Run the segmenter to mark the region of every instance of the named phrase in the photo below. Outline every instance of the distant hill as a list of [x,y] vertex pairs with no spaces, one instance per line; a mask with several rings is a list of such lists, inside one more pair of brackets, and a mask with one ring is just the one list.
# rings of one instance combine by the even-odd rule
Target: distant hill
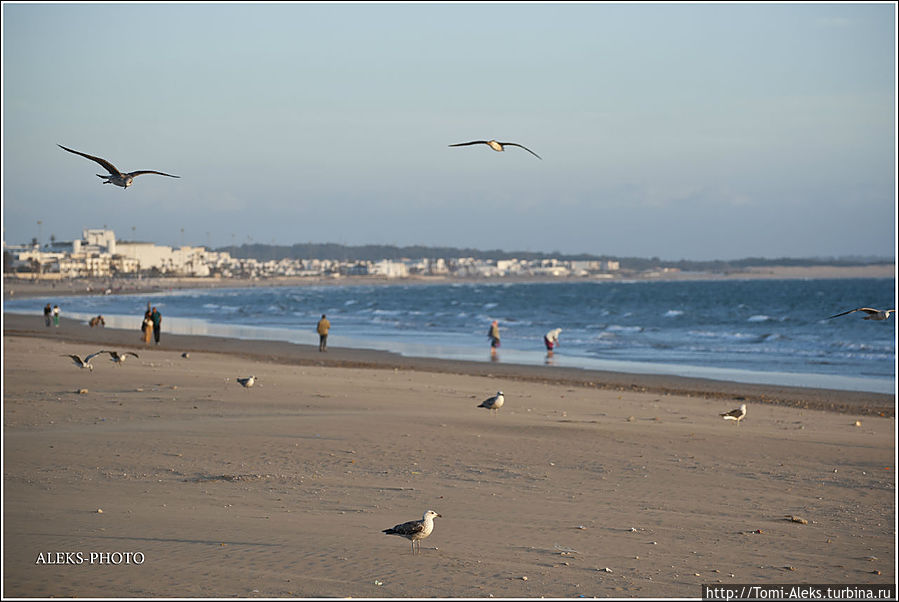
[[684,271],[713,271],[718,272],[756,267],[775,266],[807,267],[812,266],[857,266],[895,263],[894,259],[881,257],[771,258],[752,257],[735,260],[713,260],[707,261],[681,260],[664,260],[657,258],[618,257],[607,255],[545,253],[524,251],[483,250],[466,248],[415,246],[369,245],[351,246],[334,243],[298,243],[290,246],[262,244],[248,244],[220,247],[215,251],[226,252],[236,258],[251,258],[262,261],[286,259],[331,259],[345,261],[367,261],[429,258],[428,259],[468,257],[485,260],[511,259],[515,258],[528,260],[555,259],[571,261],[618,261],[623,270],[645,270],[655,268],[675,268]]

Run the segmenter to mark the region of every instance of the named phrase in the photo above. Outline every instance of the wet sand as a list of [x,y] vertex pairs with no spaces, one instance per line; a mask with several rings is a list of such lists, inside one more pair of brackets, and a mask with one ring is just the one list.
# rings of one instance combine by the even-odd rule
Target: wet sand
[[[326,355],[304,345],[163,334],[162,346],[143,347],[137,332],[97,329],[63,318],[59,329],[44,328],[41,315],[4,315],[4,595],[8,597],[579,597],[700,597],[703,583],[895,583],[895,396],[502,364],[412,359],[375,351],[331,349]],[[432,508],[443,515],[417,555],[411,555],[409,541],[380,532]],[[138,352],[120,367],[99,356],[92,372],[76,368],[63,354],[86,354],[103,348]],[[500,389],[507,403],[495,416],[475,406]],[[111,552],[142,554],[142,564],[108,564]],[[747,402],[748,416],[739,425],[718,416]],[[245,390],[235,378],[254,374],[257,385]],[[49,564],[58,552],[69,552],[70,564]]]

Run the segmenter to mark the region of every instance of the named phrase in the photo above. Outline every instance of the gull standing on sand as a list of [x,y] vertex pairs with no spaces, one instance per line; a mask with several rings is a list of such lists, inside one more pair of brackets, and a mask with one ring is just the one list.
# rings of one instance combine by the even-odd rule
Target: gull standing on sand
[[747,407],[745,403],[741,404],[740,408],[732,410],[729,412],[721,413],[720,416],[727,420],[734,420],[739,424],[742,419],[746,416],[747,411]]
[[497,412],[498,414],[498,409],[503,406],[504,402],[504,395],[502,391],[498,391],[497,394],[485,400],[479,405],[477,407],[482,407],[493,411],[494,416]]
[[256,378],[255,376],[251,376],[246,378],[242,378],[238,377],[237,382],[242,385],[246,389],[251,387],[255,384]]
[[126,189],[132,185],[134,177],[145,174],[155,174],[175,178],[180,178],[180,176],[173,175],[158,171],[144,170],[122,173],[112,164],[107,160],[58,145],[61,148],[71,153],[76,154],[96,162],[108,171],[109,175],[96,174],[101,178],[105,179],[104,184],[112,184],[122,187]]
[[850,310],[829,317],[829,319],[860,311],[869,314],[862,319],[869,320],[874,320],[878,321],[887,320],[892,312],[895,312],[895,309],[883,310],[874,309],[874,308],[862,307]]
[[494,140],[479,140],[463,143],[451,144],[447,146],[454,147],[465,146],[479,144],[484,144],[498,152],[503,152],[505,146],[513,146],[521,148],[538,158],[542,160],[542,158],[534,152],[524,146],[523,145],[511,142],[498,142]]
[[133,357],[139,358],[138,354],[134,352],[127,352],[119,353],[115,351],[110,351],[102,351],[99,353],[108,353],[110,356],[112,361],[118,365],[122,365],[125,361],[128,355],[135,356]]
[[421,540],[429,536],[433,530],[434,526],[433,519],[443,516],[432,510],[427,510],[424,514],[422,519],[403,523],[382,531],[384,533],[390,535],[397,535],[409,539],[412,543],[412,553],[415,554],[415,543],[418,542],[419,552],[421,554]]
[[105,352],[103,350],[88,355],[83,359],[79,356],[75,354],[62,354],[63,357],[68,357],[72,359],[74,364],[82,369],[87,368],[92,372],[93,367],[90,362],[95,357]]

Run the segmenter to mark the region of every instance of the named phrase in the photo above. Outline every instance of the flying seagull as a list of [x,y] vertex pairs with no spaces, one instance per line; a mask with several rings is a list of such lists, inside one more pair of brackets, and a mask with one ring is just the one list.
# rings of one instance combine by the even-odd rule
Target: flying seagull
[[498,391],[496,395],[489,398],[485,400],[479,405],[476,407],[482,407],[493,411],[494,415],[498,410],[504,403],[504,396],[502,391]]
[[139,358],[138,354],[134,352],[127,352],[119,353],[115,351],[102,351],[99,353],[108,353],[110,356],[112,361],[119,365],[123,364],[125,361],[127,356],[130,355]]
[[735,420],[738,424],[746,416],[747,408],[745,403],[741,404],[740,408],[729,411],[731,412],[721,413],[720,416],[727,420]]
[[464,143],[452,144],[447,146],[454,147],[465,146],[477,144],[485,144],[497,152],[504,152],[504,146],[513,146],[522,148],[536,157],[542,160],[541,157],[529,149],[519,144],[511,142],[498,142],[494,140],[484,141],[485,140],[473,141]]
[[242,378],[238,377],[237,380],[244,388],[248,388],[252,387],[255,383],[256,378],[255,376],[251,376],[246,378]]
[[397,535],[409,539],[412,543],[412,553],[415,554],[415,543],[418,541],[419,553],[421,553],[421,540],[429,536],[434,528],[433,518],[443,516],[432,510],[427,510],[423,515],[422,519],[403,523],[382,531],[384,533],[390,535]]
[[102,158],[90,155],[58,145],[62,149],[74,154],[76,154],[96,162],[108,171],[109,175],[96,174],[101,178],[105,179],[104,184],[112,184],[122,187],[126,189],[131,186],[135,177],[139,175],[148,174],[154,174],[177,178],[181,177],[165,173],[159,171],[145,170],[136,171],[125,173],[120,172],[112,163]]
[[869,320],[875,320],[880,321],[888,319],[891,313],[896,311],[895,309],[883,310],[874,309],[874,308],[861,307],[843,312],[829,317],[829,319],[849,314],[854,312],[861,311],[869,314],[862,319]]
[[88,368],[92,372],[93,367],[91,363],[90,363],[93,358],[105,352],[103,350],[87,355],[83,360],[80,356],[73,354],[62,354],[63,357],[68,357],[72,359],[75,365],[81,368]]

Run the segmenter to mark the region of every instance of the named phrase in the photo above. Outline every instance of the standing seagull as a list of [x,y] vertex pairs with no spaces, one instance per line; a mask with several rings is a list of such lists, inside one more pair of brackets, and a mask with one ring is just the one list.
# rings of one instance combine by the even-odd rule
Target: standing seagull
[[861,311],[866,312],[868,315],[862,318],[866,320],[875,320],[880,321],[889,319],[890,313],[897,311],[894,309],[884,310],[872,309],[874,308],[861,307],[837,314],[829,317],[829,319],[849,314],[854,312]]
[[63,354],[62,357],[68,357],[72,359],[74,364],[82,369],[87,368],[92,372],[93,367],[91,363],[90,363],[93,358],[105,352],[103,350],[87,355],[83,360],[80,356],[73,354]]
[[519,144],[511,142],[498,142],[494,140],[484,141],[483,139],[478,141],[473,141],[464,143],[452,144],[447,146],[454,147],[465,146],[477,144],[483,144],[487,145],[497,152],[504,152],[504,146],[513,146],[522,148],[536,157],[542,160],[541,157],[529,149]]
[[422,519],[403,523],[382,531],[383,533],[397,535],[409,539],[412,543],[412,553],[415,554],[415,543],[418,542],[419,552],[421,554],[421,540],[429,536],[434,528],[433,518],[443,516],[432,510],[427,510],[424,514]]
[[118,365],[120,365],[124,363],[128,355],[135,356],[133,357],[139,358],[138,354],[134,352],[127,352],[119,353],[115,351],[102,351],[99,353],[108,353],[110,356],[112,361]]
[[485,400],[479,405],[476,407],[482,407],[494,411],[493,414],[498,413],[498,409],[503,406],[504,402],[504,396],[502,391],[498,391],[496,395],[489,398]]
[[237,382],[247,389],[251,387],[255,384],[256,376],[251,376],[246,378],[242,378],[238,377]]
[[721,413],[720,416],[727,420],[735,420],[739,424],[742,419],[746,416],[747,411],[747,407],[745,403],[741,404],[740,408],[725,413]]
[[108,161],[99,157],[93,156],[58,145],[62,149],[74,154],[76,154],[96,162],[106,169],[110,175],[104,175],[96,174],[101,178],[105,179],[104,184],[110,183],[122,187],[126,189],[132,185],[134,177],[145,174],[154,174],[177,178],[181,177],[157,171],[148,170],[144,170],[125,173],[119,172],[117,168]]

